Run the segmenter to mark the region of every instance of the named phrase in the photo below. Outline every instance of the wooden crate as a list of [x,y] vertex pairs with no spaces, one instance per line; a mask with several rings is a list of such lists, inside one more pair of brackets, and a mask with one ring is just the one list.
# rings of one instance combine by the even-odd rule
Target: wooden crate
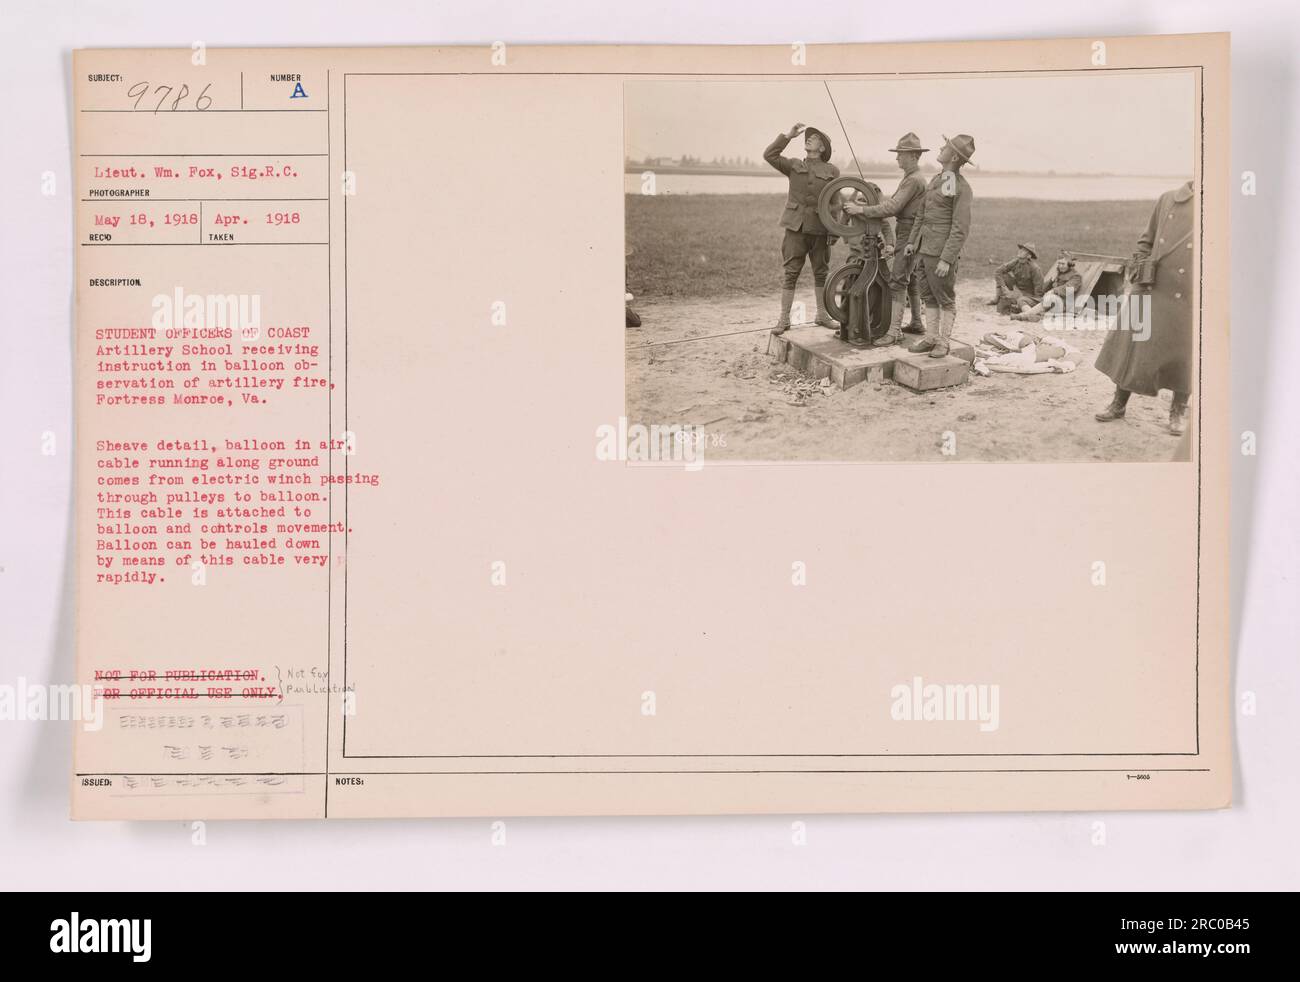
[[959,385],[968,380],[970,369],[970,362],[950,354],[940,358],[933,358],[927,353],[901,355],[894,363],[893,376],[895,382],[920,392]]

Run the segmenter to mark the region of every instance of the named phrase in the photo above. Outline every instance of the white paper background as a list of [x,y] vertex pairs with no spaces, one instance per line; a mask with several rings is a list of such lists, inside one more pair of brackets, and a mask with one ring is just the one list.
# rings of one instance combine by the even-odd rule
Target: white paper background
[[[47,889],[468,888],[1295,889],[1300,868],[1293,827],[1300,794],[1296,576],[1300,455],[1286,426],[1300,418],[1300,388],[1290,380],[1300,360],[1299,327],[1283,296],[1300,244],[1290,212],[1300,206],[1294,189],[1300,15],[1293,3],[1242,0],[1235,3],[1099,0],[1083,5],[935,0],[914,4],[659,1],[653,4],[602,2],[432,4],[384,2],[283,5],[227,0],[204,11],[166,3],[7,3],[0,17],[4,136],[0,164],[5,210],[0,226],[0,415],[7,444],[0,458],[0,682],[70,683],[74,661],[70,563],[72,210],[70,172],[70,52],[75,47],[232,46],[476,43],[755,43],[958,40],[1232,31],[1233,35],[1233,171],[1258,174],[1258,196],[1233,195],[1233,431],[1258,434],[1258,457],[1233,456],[1232,593],[1235,691],[1255,693],[1257,715],[1235,715],[1238,776],[1233,810],[1213,813],[1159,813],[807,817],[807,846],[791,845],[791,817],[509,821],[507,846],[491,846],[489,820],[316,823],[208,823],[206,847],[194,847],[187,823],[75,824],[67,820],[70,724],[0,722],[0,887]],[[41,433],[56,433],[60,453],[42,456]],[[57,174],[58,195],[39,193],[44,171]],[[1096,821],[1105,821],[1106,845],[1092,845]]]

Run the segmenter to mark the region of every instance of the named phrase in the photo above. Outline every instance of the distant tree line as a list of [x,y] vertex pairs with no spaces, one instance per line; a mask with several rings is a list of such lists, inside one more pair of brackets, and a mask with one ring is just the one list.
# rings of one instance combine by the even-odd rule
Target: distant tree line
[[[648,156],[638,160],[625,156],[625,171],[687,169],[713,169],[733,171],[751,170],[762,173],[770,169],[764,161],[747,156],[716,156],[708,160],[694,155],[686,154],[679,157],[659,156]],[[865,173],[892,173],[896,168],[895,161],[859,160],[858,163]],[[852,173],[857,169],[850,157],[842,159],[838,156],[832,159],[843,173]],[[923,164],[922,170],[936,169],[932,165],[928,167]]]
[[762,161],[748,156],[714,157],[708,160],[694,155],[686,154],[679,157],[655,156],[637,160],[625,157],[625,166],[630,169],[639,168],[654,169],[675,168],[710,168],[736,170],[751,169],[760,171],[768,166]]

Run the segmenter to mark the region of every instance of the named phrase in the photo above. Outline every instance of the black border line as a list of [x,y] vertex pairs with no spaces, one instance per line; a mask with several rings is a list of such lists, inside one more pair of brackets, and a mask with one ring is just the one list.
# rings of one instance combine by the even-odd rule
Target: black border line
[[[344,431],[348,431],[349,355],[348,229],[348,197],[346,193],[343,197],[343,275],[344,309],[343,314],[344,344],[343,405]],[[344,472],[344,489],[343,502],[344,520],[343,551],[344,555],[342,616],[343,664],[343,693],[348,692],[349,681],[347,656],[348,642],[348,565],[347,561],[349,538],[348,460],[346,453],[343,458]],[[343,72],[343,170],[345,174],[350,174],[347,150],[347,85],[349,73]],[[341,729],[341,758],[347,758],[347,715],[344,714]],[[332,650],[327,653],[327,658],[332,658]],[[334,486],[331,482],[331,500]]]
[[[333,249],[332,244],[332,153],[330,99],[330,71],[327,67],[326,110],[327,136],[327,164],[326,187],[327,217],[327,240],[328,246],[326,258],[327,274],[327,377],[329,385],[327,392],[327,447],[332,447],[333,379],[333,318],[334,300],[332,286]],[[329,818],[329,788],[330,738],[332,710],[332,694],[330,686],[332,639],[332,585],[334,577],[332,551],[334,535],[331,531],[327,541],[327,589],[326,622],[327,627],[325,700],[326,718],[324,756],[325,777],[324,786],[323,817]],[[334,487],[333,482],[333,451],[327,450],[330,495],[327,500],[327,521],[332,528]]]

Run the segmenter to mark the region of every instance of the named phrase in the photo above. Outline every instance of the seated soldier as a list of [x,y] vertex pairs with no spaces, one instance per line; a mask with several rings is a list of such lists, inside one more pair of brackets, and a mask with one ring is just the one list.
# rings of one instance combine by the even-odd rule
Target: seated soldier
[[1039,321],[1045,312],[1057,312],[1067,315],[1073,315],[1082,287],[1082,275],[1076,271],[1076,260],[1069,252],[1062,251],[1053,272],[1054,278],[1038,303],[1024,308],[1021,312],[1012,314],[1010,319],[1020,321]]
[[1014,314],[1039,303],[1044,291],[1043,276],[1036,262],[1037,254],[1033,243],[1018,243],[1017,256],[997,269],[995,275],[996,297],[988,303],[997,307],[999,314]]

